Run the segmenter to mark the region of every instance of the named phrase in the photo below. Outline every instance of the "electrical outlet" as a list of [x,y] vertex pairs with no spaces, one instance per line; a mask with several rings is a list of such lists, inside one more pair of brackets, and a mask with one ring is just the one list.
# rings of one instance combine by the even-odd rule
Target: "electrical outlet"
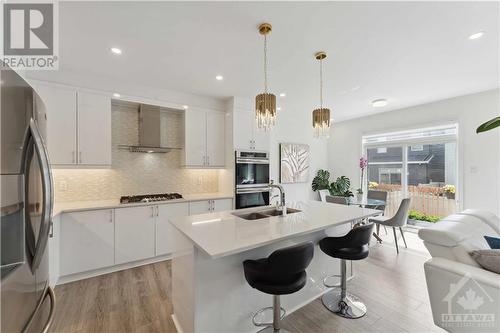
[[65,180],[61,180],[60,182],[59,180],[59,190],[63,192],[66,191],[67,191],[67,182]]

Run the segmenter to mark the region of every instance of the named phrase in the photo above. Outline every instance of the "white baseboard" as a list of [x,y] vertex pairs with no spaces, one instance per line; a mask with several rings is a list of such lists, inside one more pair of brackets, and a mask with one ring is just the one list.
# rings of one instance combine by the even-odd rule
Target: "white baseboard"
[[64,276],[60,276],[56,284],[60,285],[76,281],[98,276],[110,273],[128,269],[145,265],[163,261],[172,259],[172,255],[165,255],[143,260],[131,262],[104,268],[90,271],[73,274]]

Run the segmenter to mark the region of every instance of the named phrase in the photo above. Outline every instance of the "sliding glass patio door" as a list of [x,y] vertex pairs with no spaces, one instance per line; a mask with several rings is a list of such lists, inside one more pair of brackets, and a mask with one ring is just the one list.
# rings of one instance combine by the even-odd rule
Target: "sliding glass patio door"
[[385,213],[389,216],[394,215],[398,208],[402,198],[411,197],[411,214],[416,220],[432,222],[456,212],[458,208],[458,162],[457,139],[458,129],[456,124],[447,126],[422,129],[403,132],[396,132],[363,137],[363,144],[368,163],[366,180],[364,186],[366,190],[387,191],[387,204]]

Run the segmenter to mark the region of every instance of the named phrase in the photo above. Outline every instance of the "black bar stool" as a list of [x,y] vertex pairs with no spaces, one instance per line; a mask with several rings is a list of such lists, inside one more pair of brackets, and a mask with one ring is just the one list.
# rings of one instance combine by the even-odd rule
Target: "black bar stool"
[[330,311],[342,317],[355,319],[366,315],[366,306],[354,295],[346,291],[347,283],[346,264],[346,260],[360,260],[368,257],[369,251],[368,244],[372,233],[373,223],[363,225],[359,226],[349,231],[349,233],[340,237],[326,237],[319,242],[319,246],[323,252],[332,257],[341,259],[341,283],[340,288],[335,288],[322,296],[322,302]]
[[280,328],[281,319],[285,316],[285,310],[280,307],[280,295],[291,294],[298,291],[304,287],[306,283],[306,274],[305,270],[312,260],[314,251],[314,246],[312,242],[309,242],[292,246],[274,251],[269,257],[256,260],[245,260],[243,264],[245,277],[250,286],[262,292],[273,295],[273,323],[256,323],[255,316],[268,308],[263,309],[256,313],[253,318],[253,323],[257,326],[269,326],[259,332],[287,333],[287,331]]

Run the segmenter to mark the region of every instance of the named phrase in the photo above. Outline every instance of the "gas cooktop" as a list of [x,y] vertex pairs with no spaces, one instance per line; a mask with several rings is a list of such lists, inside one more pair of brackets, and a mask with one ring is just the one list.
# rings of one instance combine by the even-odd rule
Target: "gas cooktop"
[[123,204],[130,203],[149,202],[166,201],[170,200],[181,199],[183,198],[181,194],[177,193],[164,193],[162,194],[150,194],[142,195],[122,196],[120,199],[120,203]]

